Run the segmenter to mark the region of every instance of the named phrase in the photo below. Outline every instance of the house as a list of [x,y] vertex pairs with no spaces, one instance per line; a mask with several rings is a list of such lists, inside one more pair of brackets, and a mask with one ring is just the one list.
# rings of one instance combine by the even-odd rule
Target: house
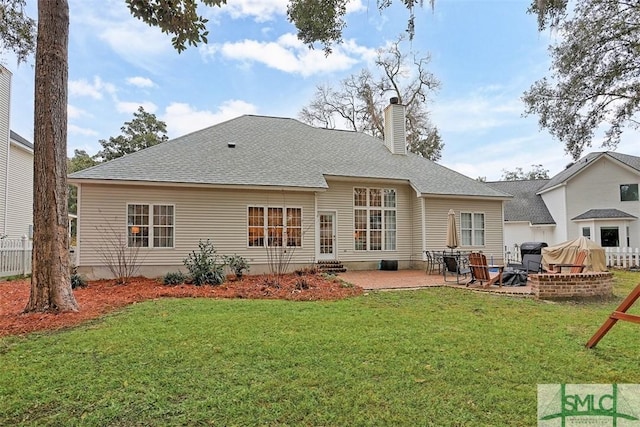
[[515,197],[505,204],[505,245],[508,251],[525,241],[544,241],[551,245],[582,236],[587,237],[604,247],[640,247],[640,204],[638,188],[640,181],[640,157],[613,152],[594,152],[588,154],[548,180],[487,182],[496,190],[511,194]]
[[78,187],[78,270],[90,278],[110,276],[102,259],[111,239],[138,250],[139,273],[151,277],[184,268],[183,261],[201,240],[211,239],[219,254],[243,256],[249,260],[252,273],[266,272],[273,249],[291,255],[291,267],[308,266],[318,261],[333,260],[343,263],[348,269],[376,269],[382,260],[395,260],[401,269],[424,265],[424,250],[445,250],[447,214],[450,209],[455,210],[462,250],[483,250],[501,259],[503,242],[503,203],[509,195],[407,151],[405,139],[405,106],[393,102],[385,110],[385,141],[357,132],[316,128],[293,119],[248,115],[242,116],[70,175],[70,182]]
[[10,108],[11,72],[0,64],[0,234],[6,238],[18,239],[24,236],[31,237],[33,220],[33,159],[34,149],[33,144],[10,129]]

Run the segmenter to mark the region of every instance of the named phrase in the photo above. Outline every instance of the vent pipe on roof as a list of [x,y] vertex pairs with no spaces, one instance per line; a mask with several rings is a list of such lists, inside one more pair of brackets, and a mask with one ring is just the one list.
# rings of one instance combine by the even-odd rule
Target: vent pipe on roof
[[234,148],[236,147],[236,143],[234,142],[228,142],[228,148]]

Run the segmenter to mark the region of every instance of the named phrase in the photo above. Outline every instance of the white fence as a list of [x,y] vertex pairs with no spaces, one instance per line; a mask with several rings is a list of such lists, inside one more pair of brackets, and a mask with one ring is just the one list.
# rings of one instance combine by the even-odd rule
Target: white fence
[[32,243],[26,236],[21,239],[0,239],[0,277],[4,277],[18,275],[26,275],[31,273]]
[[606,259],[606,265],[614,267],[628,268],[632,267],[636,268],[640,267],[640,248],[618,247],[605,247]]

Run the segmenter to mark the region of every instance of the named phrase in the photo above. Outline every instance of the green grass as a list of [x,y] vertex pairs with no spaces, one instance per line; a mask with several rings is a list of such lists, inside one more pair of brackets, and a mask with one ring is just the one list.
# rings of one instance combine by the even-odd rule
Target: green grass
[[640,273],[617,273],[616,300],[590,304],[550,303],[442,288],[413,291],[372,293],[358,298],[335,302],[304,302],[188,299],[148,301],[69,331],[0,339],[0,425],[123,425],[300,425],[355,426],[359,425],[528,426],[536,424],[536,388],[538,383],[640,383],[640,326],[620,321],[593,351],[583,346],[625,295],[640,281]]

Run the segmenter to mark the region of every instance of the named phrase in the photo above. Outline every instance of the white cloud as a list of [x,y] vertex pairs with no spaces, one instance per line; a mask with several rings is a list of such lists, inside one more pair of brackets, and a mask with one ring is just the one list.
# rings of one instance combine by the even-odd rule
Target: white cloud
[[175,102],[166,107],[162,120],[167,123],[167,128],[171,137],[175,137],[208,127],[213,125],[239,116],[245,114],[254,114],[258,111],[256,106],[241,100],[228,100],[221,104],[216,112],[205,110],[197,110],[188,104]]
[[69,81],[69,93],[73,96],[87,96],[97,100],[103,99],[103,93],[114,95],[116,91],[116,87],[112,84],[103,82],[99,76],[95,76],[92,83],[84,79]]
[[481,132],[500,127],[520,119],[525,107],[519,97],[501,95],[488,95],[477,92],[468,96],[447,101],[434,103],[431,109],[433,121],[442,131],[459,133],[470,132]]
[[67,107],[67,111],[68,119],[71,120],[80,118],[85,117],[94,117],[90,113],[80,108],[74,106],[68,103]]
[[70,11],[72,43],[81,45],[86,49],[92,49],[97,39],[107,45],[120,57],[126,61],[150,72],[157,72],[165,62],[160,58],[174,53],[170,36],[161,32],[157,27],[151,27],[139,20],[132,17],[125,3],[120,0],[101,0],[100,2],[83,0],[70,0]]
[[69,123],[68,128],[68,132],[71,134],[87,136],[94,136],[98,135],[98,132],[92,129],[87,128],[83,128]]
[[154,82],[150,79],[145,77],[138,76],[134,76],[136,77],[130,77],[126,79],[127,83],[130,85],[136,86],[142,88],[148,88],[153,87],[155,86]]
[[123,113],[132,114],[136,112],[141,105],[147,113],[154,113],[157,111],[157,107],[154,103],[149,101],[139,102],[130,102],[118,101],[116,104],[116,109],[119,113]]
[[234,19],[238,19],[246,17],[251,17],[257,22],[265,22],[274,19],[276,15],[286,15],[288,0],[236,0],[221,7],[220,12],[229,14]]
[[112,23],[100,32],[99,38],[106,42],[111,48],[114,51],[125,60],[134,64],[142,65],[146,61],[154,62],[153,59],[173,51],[169,39],[169,37],[161,33],[159,29],[147,26],[136,20],[128,18],[128,19],[119,23]]
[[204,47],[200,52],[206,57],[220,55],[225,58],[240,61],[246,64],[259,63],[263,64],[270,68],[293,74],[298,74],[306,77],[316,74],[347,70],[360,61],[368,60],[375,56],[375,50],[360,46],[351,39],[335,47],[331,55],[326,56],[322,50],[311,50],[298,39],[295,34],[288,33],[281,36],[274,42],[264,42],[246,39],[239,42],[232,42]]
[[[285,16],[287,11],[287,6],[290,0],[235,0],[224,5],[220,8],[216,7],[202,10],[202,13],[211,17],[215,17],[226,13],[234,19],[252,18],[255,22],[265,22],[273,20],[280,16]],[[366,9],[361,0],[349,0],[346,6],[346,13],[352,13],[362,11]]]

